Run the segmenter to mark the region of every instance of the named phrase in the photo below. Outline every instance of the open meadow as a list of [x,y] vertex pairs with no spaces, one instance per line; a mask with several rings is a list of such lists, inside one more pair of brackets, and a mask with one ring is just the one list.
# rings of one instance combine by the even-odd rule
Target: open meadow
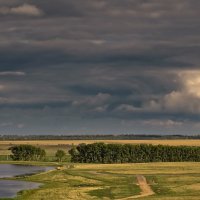
[[[149,163],[147,164],[89,164],[69,164],[59,170],[55,170],[35,175],[18,178],[20,180],[35,181],[43,184],[40,188],[33,190],[21,192],[18,197],[14,198],[17,200],[64,200],[72,199],[70,200],[109,200],[113,199],[118,200],[144,199],[153,200],[199,200],[200,192],[200,163]],[[146,179],[146,183],[138,183],[142,177]]]

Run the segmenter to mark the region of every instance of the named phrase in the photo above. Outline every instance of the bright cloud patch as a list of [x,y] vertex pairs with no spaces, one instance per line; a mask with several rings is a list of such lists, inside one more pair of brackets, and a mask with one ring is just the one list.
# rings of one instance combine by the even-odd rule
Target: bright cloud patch
[[162,96],[157,100],[152,100],[147,103],[146,106],[147,110],[148,108],[152,111],[164,112],[171,113],[187,113],[196,114],[200,113],[200,71],[196,70],[192,71],[184,71],[180,72],[177,74],[177,78],[179,79],[181,87],[179,90],[175,90],[169,93]]
[[11,14],[15,15],[19,15],[36,16],[41,16],[43,14],[42,10],[41,10],[34,5],[28,4],[24,4],[16,7],[0,7],[0,14],[7,15]]
[[0,76],[24,76],[27,74],[25,72],[15,71],[3,71],[5,72],[0,72]]

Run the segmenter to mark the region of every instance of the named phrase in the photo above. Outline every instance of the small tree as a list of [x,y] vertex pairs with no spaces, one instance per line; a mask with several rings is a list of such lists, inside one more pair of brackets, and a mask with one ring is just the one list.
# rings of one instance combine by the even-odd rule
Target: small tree
[[66,153],[62,150],[57,150],[56,155],[55,153],[55,157],[59,160],[57,161],[62,162],[64,157],[66,156]]

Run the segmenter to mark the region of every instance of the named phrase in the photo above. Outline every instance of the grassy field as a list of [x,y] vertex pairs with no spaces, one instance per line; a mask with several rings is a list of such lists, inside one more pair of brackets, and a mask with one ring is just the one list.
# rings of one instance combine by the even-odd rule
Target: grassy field
[[[114,164],[110,165],[106,164],[78,164],[66,163],[66,166],[60,170],[55,170],[31,176],[16,178],[18,179],[42,183],[43,185],[39,188],[35,190],[21,192],[14,200],[69,200],[67,199],[76,200],[129,200],[133,199],[150,200],[199,200],[200,192],[200,163],[165,163],[131,164]],[[46,151],[48,156],[53,156],[58,149],[63,149],[66,153],[68,149],[70,149],[72,144],[76,145],[82,143],[87,143],[102,142],[109,143],[132,144],[150,144],[177,145],[200,146],[200,140],[106,140],[99,141],[89,140],[80,140],[82,141],[74,140],[52,140],[48,141],[41,140],[43,141],[0,141],[0,154],[5,156],[10,154],[9,147],[13,145],[22,144],[30,144],[44,148]],[[146,178],[147,182],[155,194],[151,196],[136,198],[141,193],[141,189],[138,183],[137,175],[141,175]],[[50,165],[59,166],[61,163],[53,162],[26,162],[0,161],[0,164],[5,163],[15,164]]]
[[69,200],[67,199],[76,200],[108,200],[112,199],[119,200],[128,200],[135,199],[133,197],[140,194],[140,188],[137,184],[136,175],[143,175],[152,189],[155,193],[154,195],[146,197],[136,198],[136,199],[147,200],[199,200],[200,192],[200,163],[150,163],[148,164],[115,164],[111,165],[81,164],[69,164],[69,166],[61,170],[56,170],[27,177],[19,178],[21,180],[33,181],[43,183],[43,186],[35,190],[22,192],[15,200]]

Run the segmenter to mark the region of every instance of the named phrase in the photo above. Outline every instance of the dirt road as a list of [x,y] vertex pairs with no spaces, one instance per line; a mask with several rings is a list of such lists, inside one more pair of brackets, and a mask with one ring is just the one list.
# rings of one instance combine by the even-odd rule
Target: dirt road
[[138,175],[136,176],[138,184],[141,190],[141,194],[139,195],[132,196],[120,199],[117,200],[130,200],[139,198],[149,196],[155,194],[151,188],[148,184],[145,177],[141,175]]

